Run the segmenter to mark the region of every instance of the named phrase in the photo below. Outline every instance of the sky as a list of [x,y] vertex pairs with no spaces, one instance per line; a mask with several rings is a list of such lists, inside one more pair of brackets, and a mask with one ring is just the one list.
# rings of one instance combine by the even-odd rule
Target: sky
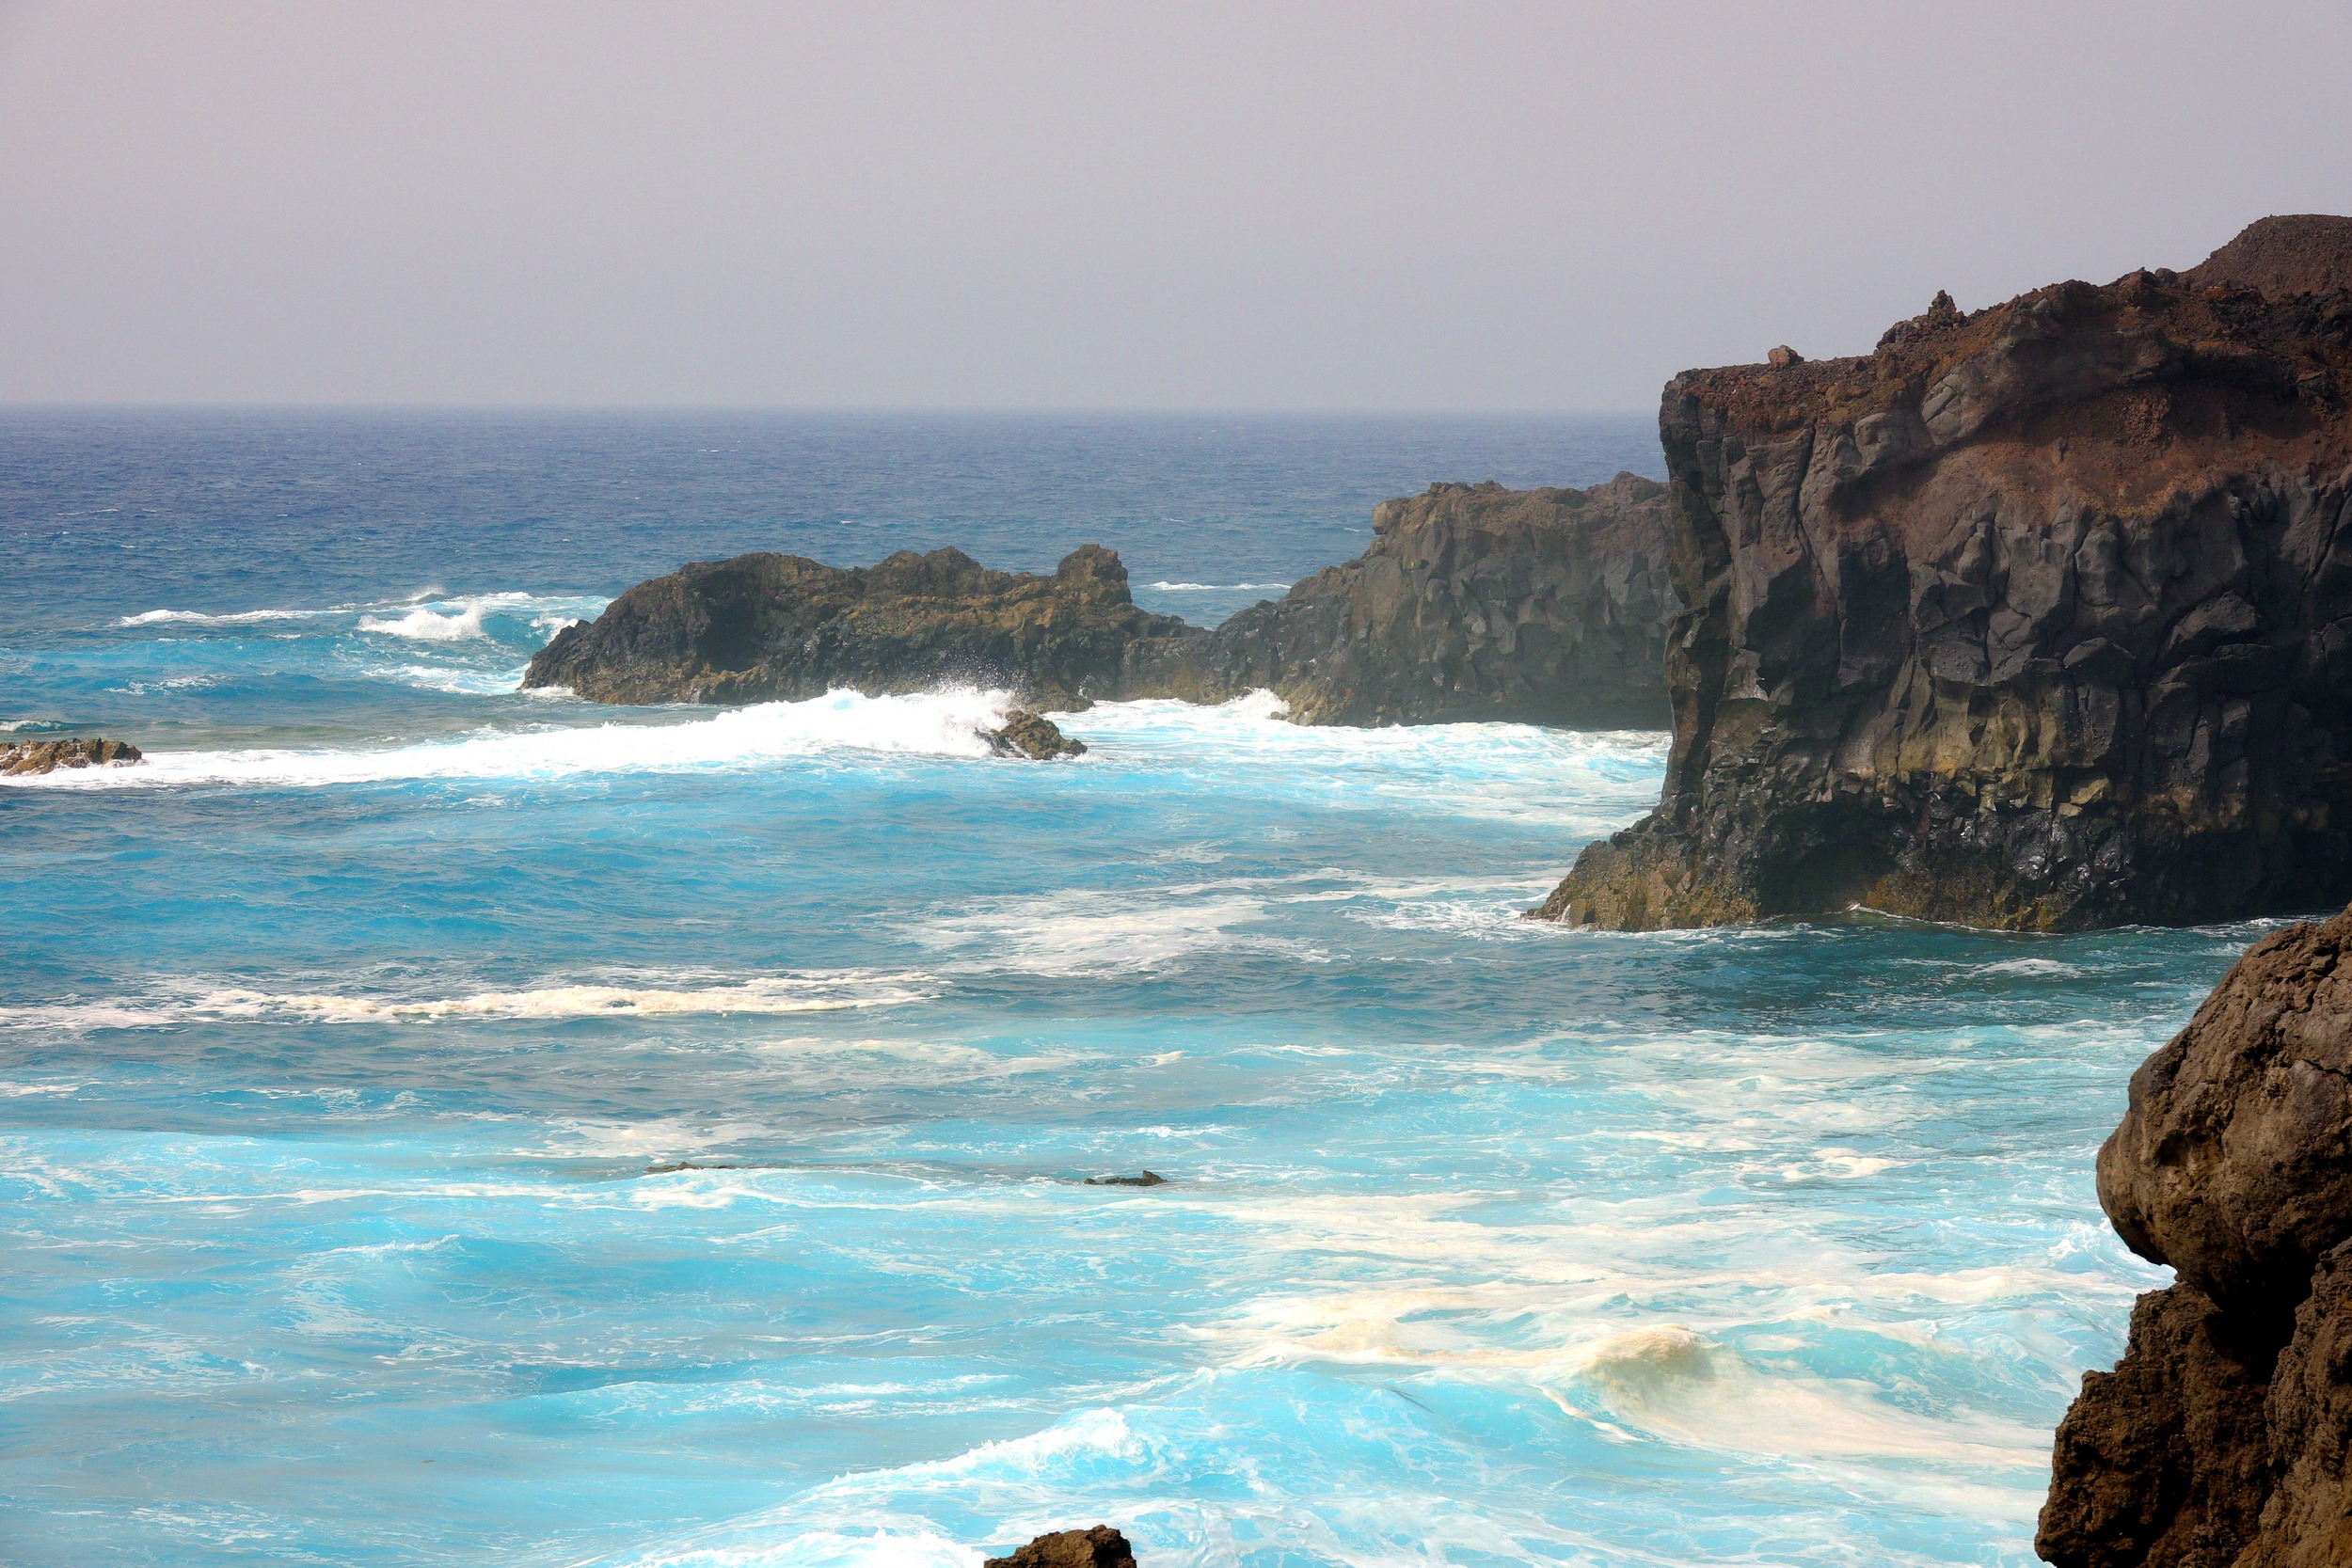
[[1097,4],[539,0],[0,1],[0,403],[82,403],[1596,411],[1647,408],[1678,369],[1756,360],[1783,341],[1812,356],[1860,352],[1944,287],[1971,309],[2053,280],[2193,263],[2260,214],[2352,211],[2352,4],[1586,4],[1510,0]]

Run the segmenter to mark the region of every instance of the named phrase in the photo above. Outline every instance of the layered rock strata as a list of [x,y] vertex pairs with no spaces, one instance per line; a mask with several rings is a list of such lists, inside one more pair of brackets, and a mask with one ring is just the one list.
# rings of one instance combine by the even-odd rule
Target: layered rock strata
[[24,742],[0,748],[0,776],[43,775],[61,768],[134,765],[144,758],[139,749],[127,743],[92,737]]
[[2126,1117],[2098,1156],[2099,1197],[2118,1232],[2137,1254],[2176,1270],[2177,1284],[2139,1299],[2124,1357],[2112,1372],[2090,1372],[2057,1433],[2052,1483],[2036,1546],[2058,1568],[2339,1568],[2352,1561],[2352,911],[2324,923],[2283,929],[2250,947],[2184,1031],[2134,1074]]
[[1135,607],[1117,555],[1090,545],[1068,557],[1051,578],[988,571],[957,550],[895,556],[869,569],[834,569],[793,556],[757,555],[692,565],[628,590],[596,622],[564,629],[531,663],[526,687],[567,686],[593,701],[738,703],[803,698],[842,686],[877,695],[958,682],[1009,688],[1031,707],[1080,707],[1089,701],[1168,696],[1211,703],[1270,688],[1302,722],[1369,724],[1487,720],[1605,726],[1662,724],[1664,649],[1674,607],[1666,564],[1667,489],[1626,473],[1588,490],[1442,484],[1377,508],[1372,547],[1207,631]]
[[2258,225],[2192,276],[2140,271],[2105,287],[2064,282],[1969,315],[1943,296],[1860,357],[1685,372],[1666,387],[1660,422],[1674,490],[1671,567],[1684,605],[1666,661],[1675,731],[1662,799],[1651,817],[1587,851],[1537,914],[1620,929],[1698,926],[1861,907],[1980,927],[2043,929],[2202,921],[2334,905],[2352,893],[2352,531],[2344,527],[2352,477],[2352,223],[2282,218]]

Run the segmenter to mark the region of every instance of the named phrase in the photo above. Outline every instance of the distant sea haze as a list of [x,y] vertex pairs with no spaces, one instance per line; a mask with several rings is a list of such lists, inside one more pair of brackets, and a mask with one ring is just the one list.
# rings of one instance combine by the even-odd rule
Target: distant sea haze
[[1286,724],[1272,701],[1105,704],[1057,721],[1090,750],[1074,762],[1002,761],[977,737],[1008,698],[974,689],[720,709],[603,707],[516,686],[552,631],[682,561],[772,547],[846,565],[952,544],[991,566],[1041,569],[1089,539],[1120,550],[1140,601],[1207,623],[1363,548],[1375,502],[1442,479],[1580,484],[1660,468],[1647,420],[50,415],[0,421],[8,734],[106,734],[146,748],[145,765],[0,783],[0,1140],[10,1463],[0,1469],[0,1541],[49,1562],[955,1566],[1053,1526],[1115,1522],[1158,1564],[1462,1562],[2026,1564],[2052,1429],[2084,1369],[2114,1359],[2132,1295],[2160,1281],[2098,1222],[2090,1164],[2134,1064],[2179,1024],[2254,929],[2121,931],[2026,942],[1874,919],[1630,936],[1521,921],[1584,846],[1656,800],[1667,737],[1487,724],[1350,730]]

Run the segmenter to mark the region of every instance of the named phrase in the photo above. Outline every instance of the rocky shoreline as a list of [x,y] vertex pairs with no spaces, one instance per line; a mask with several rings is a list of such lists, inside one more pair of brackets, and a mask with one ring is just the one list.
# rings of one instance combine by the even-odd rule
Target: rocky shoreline
[[1676,732],[1664,793],[1651,817],[1584,853],[1539,915],[1621,930],[1699,926],[1867,908],[1997,929],[2075,929],[2133,922],[2192,923],[2333,906],[2352,879],[2352,532],[2343,529],[2352,471],[2352,221],[2265,219],[2192,273],[2137,272],[2105,287],[2065,282],[1968,315],[1942,296],[1863,357],[1684,372],[1665,388],[1660,425],[1676,494],[1672,559],[1684,610],[1667,661]]
[[1269,688],[1302,723],[1375,724],[1484,720],[1614,727],[1662,724],[1666,634],[1675,609],[1666,561],[1668,488],[1629,473],[1585,490],[1443,484],[1377,508],[1372,547],[1209,630],[1136,608],[1118,555],[1094,545],[1072,553],[1051,577],[990,571],[955,549],[894,556],[871,568],[832,568],[797,557],[759,554],[692,565],[630,588],[596,621],[564,628],[531,662],[526,688],[567,687],[592,701],[737,703],[803,699],[843,686],[875,696],[958,683],[1007,688],[1028,708],[1080,709],[1093,701],[1165,697],[1215,703]]
[[2052,1484],[2036,1547],[2057,1568],[2337,1568],[2352,1560],[2352,910],[2321,924],[2294,926],[2252,945],[2184,1029],[2134,1074],[2126,1117],[2098,1156],[2099,1198],[2117,1231],[2138,1255],[2175,1269],[2178,1282],[2137,1302],[2125,1355],[2112,1372],[2090,1372],[2056,1436]]

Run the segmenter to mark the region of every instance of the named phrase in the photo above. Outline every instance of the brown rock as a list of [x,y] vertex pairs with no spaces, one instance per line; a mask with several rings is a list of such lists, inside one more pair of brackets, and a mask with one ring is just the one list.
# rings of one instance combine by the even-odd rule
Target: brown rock
[[982,1568],[1136,1568],[1136,1559],[1124,1534],[1107,1526],[1097,1526],[1086,1530],[1069,1530],[1041,1535],[1009,1555],[986,1560]]
[[130,766],[142,760],[143,752],[128,743],[94,738],[75,738],[20,743],[0,748],[0,776],[45,775],[58,768],[76,768],[100,766]]
[[1767,357],[1768,364],[1774,369],[1786,369],[1804,362],[1804,356],[1788,345],[1781,345],[1771,350]]
[[2183,1032],[2135,1073],[2126,1117],[2099,1155],[2099,1195],[2119,1233],[2140,1255],[2176,1268],[2178,1284],[2140,1298],[2124,1358],[2112,1372],[2091,1372],[2057,1433],[2052,1485],[2036,1548],[2058,1568],[2343,1568],[2352,1558],[2352,910],[2323,924],[2293,927],[2251,946]]
[[2195,285],[2249,288],[2275,296],[2352,290],[2352,217],[2318,214],[2269,216],[2256,221],[2185,277]]
[[1082,755],[1089,750],[1083,743],[1066,736],[1052,721],[1026,710],[1016,708],[1009,711],[1004,725],[993,731],[982,732],[995,755],[1044,760]]
[[[1674,487],[1670,561],[1682,604],[1666,663],[1676,736],[1660,808],[1640,825],[1589,849],[1537,914],[1632,930],[1837,911],[1853,906],[1988,927],[2078,928],[2131,922],[2190,923],[2339,905],[2352,889],[2352,420],[2331,388],[2352,385],[2352,296],[2206,288],[2179,275],[2140,271],[2105,287],[2067,281],[1963,317],[1945,295],[1864,357],[1685,372],[1666,387],[1660,427]],[[2310,261],[2347,220],[2295,220],[2293,253]],[[2217,256],[2280,253],[2260,224]]]
[[869,569],[834,569],[795,557],[761,554],[689,566],[629,589],[596,622],[564,629],[531,663],[526,687],[565,686],[595,701],[739,703],[805,698],[843,686],[872,694],[925,689],[952,682],[1009,687],[1031,705],[1081,706],[1095,699],[1173,697],[1212,703],[1271,688],[1299,722],[1367,724],[1486,720],[1602,726],[1656,726],[1667,721],[1663,679],[1666,635],[1676,609],[1666,564],[1667,487],[1623,473],[1593,488],[1509,491],[1498,484],[1439,484],[1375,509],[1374,545],[1359,559],[1325,571],[1206,631],[1134,607],[1118,556],[1093,546],[1073,554],[1051,578],[987,571],[957,550],[895,556]]

